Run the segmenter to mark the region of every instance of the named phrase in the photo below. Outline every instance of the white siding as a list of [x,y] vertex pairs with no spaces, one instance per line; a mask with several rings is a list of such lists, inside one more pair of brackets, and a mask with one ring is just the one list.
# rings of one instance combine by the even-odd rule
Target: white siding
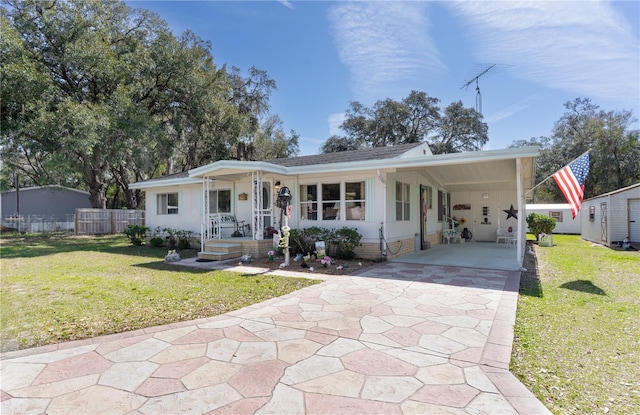
[[[187,230],[195,232],[199,234],[201,230],[202,216],[201,200],[202,185],[192,185],[170,186],[154,188],[146,190],[146,226],[153,230],[156,227],[180,230]],[[178,193],[178,214],[157,215],[157,195],[165,193]]]
[[[622,240],[630,235],[630,231],[629,200],[640,199],[640,183],[635,185],[583,201],[582,208],[581,235],[583,239],[594,242],[610,246],[615,243]],[[602,232],[602,209],[604,205],[607,209],[606,222],[606,232]],[[595,212],[593,221],[590,220],[590,211],[592,208]]]
[[[473,240],[478,241],[495,241],[498,227],[504,228],[511,227],[517,230],[518,220],[514,218],[507,219],[507,214],[503,210],[509,210],[512,204],[515,211],[518,210],[516,191],[472,191],[470,192],[458,192],[452,193],[451,204],[452,204],[451,215],[459,219],[463,217],[466,221],[465,225],[461,226],[462,229],[466,228],[473,233]],[[470,210],[453,210],[453,206],[466,204],[470,205]],[[486,223],[484,220],[483,208],[488,206],[489,210]],[[518,219],[522,215],[522,211],[517,213]],[[482,196],[486,194],[486,199]]]

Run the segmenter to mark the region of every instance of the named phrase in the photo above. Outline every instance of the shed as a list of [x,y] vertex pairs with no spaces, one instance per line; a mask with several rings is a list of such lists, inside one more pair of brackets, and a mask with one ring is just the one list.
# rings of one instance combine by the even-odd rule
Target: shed
[[632,242],[640,242],[640,183],[632,185],[582,201],[581,237],[586,240],[609,246],[616,245],[626,237]]
[[47,226],[52,226],[64,228],[73,228],[73,220],[76,208],[92,208],[89,198],[89,192],[79,190],[57,185],[50,185],[38,187],[28,187],[1,192],[1,204],[0,217],[4,226],[11,228],[18,228],[22,230],[35,231],[43,230],[43,223],[52,224]]
[[[527,214],[536,213],[548,216],[554,218],[556,221],[556,226],[553,231],[554,234],[581,234],[581,210],[577,215],[575,219],[572,218],[571,208],[569,204],[527,204],[526,207]],[[530,232],[528,227],[526,231]]]

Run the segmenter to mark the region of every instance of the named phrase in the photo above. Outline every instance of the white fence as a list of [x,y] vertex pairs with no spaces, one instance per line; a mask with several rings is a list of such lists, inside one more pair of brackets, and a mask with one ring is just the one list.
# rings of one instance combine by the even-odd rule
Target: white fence
[[69,215],[39,215],[11,216],[3,219],[2,224],[3,230],[10,231],[15,231],[25,233],[64,232],[73,233],[75,226],[75,215],[71,214]]

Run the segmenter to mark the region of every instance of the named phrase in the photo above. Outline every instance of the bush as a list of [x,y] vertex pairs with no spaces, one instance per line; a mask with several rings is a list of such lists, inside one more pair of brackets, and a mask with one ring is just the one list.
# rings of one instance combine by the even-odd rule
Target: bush
[[151,247],[161,247],[164,245],[164,241],[162,237],[156,236],[152,237],[151,237],[149,242]]
[[191,249],[191,240],[193,233],[192,231],[185,230],[181,230],[176,232],[176,236],[178,240],[177,244],[177,248],[181,250],[186,249]]
[[351,259],[355,258],[355,254],[354,249],[358,246],[360,246],[360,242],[362,235],[358,232],[356,228],[351,228],[343,227],[331,233],[328,243],[327,251],[330,256],[340,259]]
[[359,245],[362,235],[358,233],[357,229],[344,227],[336,230],[332,230],[318,227],[311,227],[304,229],[292,229],[289,242],[291,253],[295,254],[300,253],[304,255],[315,252],[315,242],[320,241],[324,241],[327,255],[333,258],[340,259],[351,259],[356,257],[354,250]]
[[140,246],[142,245],[147,232],[149,228],[145,226],[131,224],[125,229],[123,233],[130,239],[131,243],[135,246]]
[[542,215],[534,212],[527,216],[526,221],[530,231],[534,234],[537,240],[539,239],[539,235],[543,233],[547,234],[551,234],[556,225],[556,220],[546,215]]

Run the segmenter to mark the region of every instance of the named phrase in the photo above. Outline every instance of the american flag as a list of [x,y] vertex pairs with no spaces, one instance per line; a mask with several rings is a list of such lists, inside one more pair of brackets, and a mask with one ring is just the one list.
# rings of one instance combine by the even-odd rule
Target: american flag
[[589,151],[576,159],[553,175],[554,180],[571,206],[572,216],[574,220],[581,207],[584,193],[584,184],[589,171],[590,157]]

